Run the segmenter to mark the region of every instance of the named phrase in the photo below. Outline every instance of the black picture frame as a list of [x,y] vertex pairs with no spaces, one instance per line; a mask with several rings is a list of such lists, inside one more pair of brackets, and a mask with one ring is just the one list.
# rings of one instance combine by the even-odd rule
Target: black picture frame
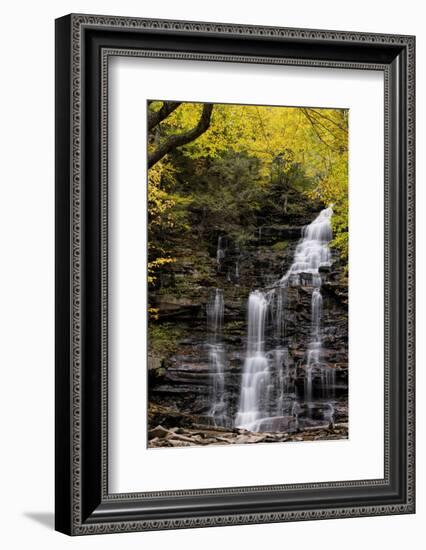
[[[71,535],[77,535],[240,524],[415,513],[414,393],[414,230],[415,38],[410,36],[269,27],[72,14],[56,20],[56,424],[56,530]],[[345,68],[383,70],[385,83],[385,183],[384,187],[385,223],[385,388],[384,479],[371,480],[217,489],[121,494],[108,494],[107,445],[108,362],[107,349],[107,168],[105,142],[108,113],[106,86],[108,59],[112,55],[138,55],[167,58]]]

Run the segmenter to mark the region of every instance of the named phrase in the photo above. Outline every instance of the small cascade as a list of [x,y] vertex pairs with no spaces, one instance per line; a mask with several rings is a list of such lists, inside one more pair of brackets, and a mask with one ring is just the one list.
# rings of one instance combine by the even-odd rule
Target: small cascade
[[333,426],[335,421],[334,418],[335,411],[333,403],[329,402],[326,406],[324,412],[324,419],[328,424]]
[[216,251],[216,257],[217,273],[226,276],[226,283],[238,283],[240,276],[240,258],[241,254],[239,246],[231,239],[225,235],[219,235],[217,240]]
[[275,371],[277,375],[276,393],[275,398],[276,406],[275,411],[275,416],[282,416],[287,413],[290,406],[293,407],[293,404],[289,398],[290,395],[294,393],[294,384],[291,377],[290,364],[288,351],[285,347],[284,349],[277,349],[273,350],[273,360],[275,367]]
[[[335,374],[335,369],[322,363],[322,340],[321,327],[323,300],[319,286],[312,291],[311,310],[311,341],[308,347],[307,353],[305,383],[305,400],[310,414],[313,406],[314,397],[313,388],[313,379],[316,375],[321,383],[321,398],[325,400],[334,398]],[[328,420],[334,415],[334,407],[330,401],[326,405],[323,416],[324,420]],[[328,413],[331,409],[332,413]]]
[[218,271],[220,271],[222,267],[222,264],[226,254],[226,250],[225,241],[223,236],[218,236],[217,249],[216,254],[216,258]]
[[308,347],[307,354],[305,385],[305,399],[309,409],[312,407],[313,393],[313,372],[320,369],[321,349],[322,347],[320,331],[322,312],[322,296],[319,288],[315,288],[312,293],[311,308],[311,341]]
[[235,265],[235,279],[238,280],[240,276],[239,267],[239,259],[237,259]]
[[[329,244],[332,237],[331,220],[332,208],[323,209],[315,220],[303,229],[302,237],[296,248],[292,264],[283,277],[266,292],[256,290],[250,294],[248,302],[248,326],[246,356],[243,369],[239,407],[235,420],[235,426],[252,431],[290,431],[298,429],[302,407],[296,394],[294,369],[290,365],[285,329],[287,290],[290,286],[313,286],[311,304],[311,340],[306,351],[304,401],[310,415],[314,400],[314,381],[319,378],[323,394],[321,396],[324,400],[333,398],[334,378],[334,369],[322,364],[322,322],[323,300],[321,292],[322,281],[320,268],[332,265]],[[334,417],[334,407],[330,401],[323,406],[323,419],[332,422]],[[272,349],[266,350],[265,334],[267,322],[271,324]],[[261,228],[259,228],[259,242],[261,239]]]
[[323,301],[321,293],[319,288],[314,288],[312,295],[311,317],[312,331],[312,335],[315,341],[320,341],[320,332],[322,313]]
[[236,244],[235,249],[235,270],[234,274],[235,282],[238,283],[240,276],[240,264],[241,252],[240,248],[238,244]]
[[207,317],[208,329],[210,341],[208,345],[208,350],[210,370],[210,375],[212,379],[212,387],[211,406],[209,414],[213,419],[215,425],[225,426],[227,419],[227,408],[225,400],[225,352],[223,344],[221,341],[224,316],[224,305],[223,290],[219,289],[215,289],[207,306]]
[[216,343],[220,336],[222,331],[223,326],[224,312],[224,305],[223,290],[216,288],[207,306],[207,319],[209,331],[211,332],[213,338],[213,342]]
[[285,341],[286,334],[285,333],[285,312],[286,300],[287,292],[285,287],[279,287],[274,290],[272,294],[273,304],[274,309],[272,313],[273,317],[274,335],[276,344],[279,348]]

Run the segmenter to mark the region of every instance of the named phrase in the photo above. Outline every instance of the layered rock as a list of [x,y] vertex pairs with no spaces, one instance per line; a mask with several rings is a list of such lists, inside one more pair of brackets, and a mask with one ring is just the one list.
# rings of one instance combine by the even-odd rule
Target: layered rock
[[[176,267],[176,274],[169,275],[182,289],[179,296],[167,291],[172,281],[164,281],[164,290],[155,295],[152,305],[160,309],[160,323],[169,322],[179,326],[181,332],[172,353],[149,352],[149,426],[154,429],[158,423],[169,428],[180,427],[187,429],[196,424],[206,426],[212,423],[209,417],[213,382],[206,343],[206,306],[215,287],[222,288],[225,307],[222,339],[226,354],[225,379],[225,395],[230,423],[237,413],[246,340],[248,295],[254,288],[265,288],[277,281],[289,268],[293,260],[294,252],[301,236],[302,227],[312,221],[312,213],[308,210],[304,219],[300,214],[294,225],[266,225],[256,229],[244,245],[237,245],[228,235],[221,240],[222,252],[218,255],[218,234],[214,234],[207,248],[191,250],[191,259]],[[348,362],[348,294],[347,283],[337,257],[333,257],[332,266],[321,270],[323,306],[322,331],[322,360],[330,368],[334,369],[334,393],[336,401],[333,414],[333,424],[347,423]],[[306,345],[310,335],[312,287],[306,273],[306,286],[291,286],[287,289],[286,312],[286,335],[292,380],[297,394],[303,397],[305,389]],[[314,425],[325,417],[319,405],[311,414]],[[309,426],[300,425],[289,430],[296,438],[297,430],[307,430]],[[320,395],[321,388],[314,384],[314,394]],[[283,419],[281,429],[285,428]],[[155,446],[163,446],[156,442]]]

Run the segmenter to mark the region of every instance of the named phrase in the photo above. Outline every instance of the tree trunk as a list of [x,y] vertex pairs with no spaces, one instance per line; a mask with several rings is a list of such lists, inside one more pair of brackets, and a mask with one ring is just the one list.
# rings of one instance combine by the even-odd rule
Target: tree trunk
[[148,168],[150,168],[171,151],[194,140],[205,132],[206,132],[210,125],[212,112],[213,108],[213,104],[204,104],[202,114],[196,127],[186,132],[168,137],[157,149],[148,154]]
[[148,110],[148,121],[147,123],[148,127],[148,131],[152,130],[152,129],[168,116],[181,105],[181,102],[163,102],[162,107],[157,111],[152,111]]

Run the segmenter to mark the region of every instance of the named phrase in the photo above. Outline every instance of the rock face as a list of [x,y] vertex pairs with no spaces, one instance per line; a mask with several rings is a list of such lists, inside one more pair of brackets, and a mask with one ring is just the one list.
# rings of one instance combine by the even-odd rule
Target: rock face
[[[309,209],[303,217],[300,213],[296,220],[287,219],[285,225],[264,226],[257,228],[243,246],[235,243],[230,236],[213,233],[206,248],[197,248],[196,242],[192,251],[182,249],[182,258],[187,254],[191,261],[181,263],[163,284],[163,290],[150,297],[150,304],[160,310],[159,326],[165,323],[180,329],[171,349],[161,350],[149,349],[148,360],[149,409],[148,413],[150,446],[177,446],[191,444],[221,444],[259,441],[260,434],[242,433],[233,429],[233,423],[238,407],[247,335],[247,299],[253,289],[264,288],[280,279],[292,263],[295,249],[301,237],[302,227],[310,223],[315,215]],[[322,327],[323,363],[334,371],[334,412],[328,420],[320,402],[310,413],[310,419],[295,425],[293,417],[280,419],[277,426],[261,441],[286,441],[304,434],[302,439],[347,437],[347,428],[333,432],[333,426],[344,426],[348,419],[348,284],[338,259],[335,255],[331,267],[321,271],[323,307]],[[306,351],[311,332],[311,311],[312,289],[307,275],[306,286],[290,286],[287,290],[285,327],[291,378],[295,392],[303,403],[306,373]],[[216,287],[223,289],[224,314],[221,338],[226,355],[223,371],[228,420],[226,436],[208,433],[206,440],[194,426],[214,427],[210,416],[213,387],[209,349],[206,308]],[[171,277],[181,290],[179,298],[168,292]],[[321,383],[316,380],[313,389],[314,396],[321,397]],[[174,431],[175,436],[161,435],[160,424],[164,430],[181,429],[185,431]],[[308,432],[316,427],[323,430],[322,434]],[[305,414],[302,406],[300,418]]]

